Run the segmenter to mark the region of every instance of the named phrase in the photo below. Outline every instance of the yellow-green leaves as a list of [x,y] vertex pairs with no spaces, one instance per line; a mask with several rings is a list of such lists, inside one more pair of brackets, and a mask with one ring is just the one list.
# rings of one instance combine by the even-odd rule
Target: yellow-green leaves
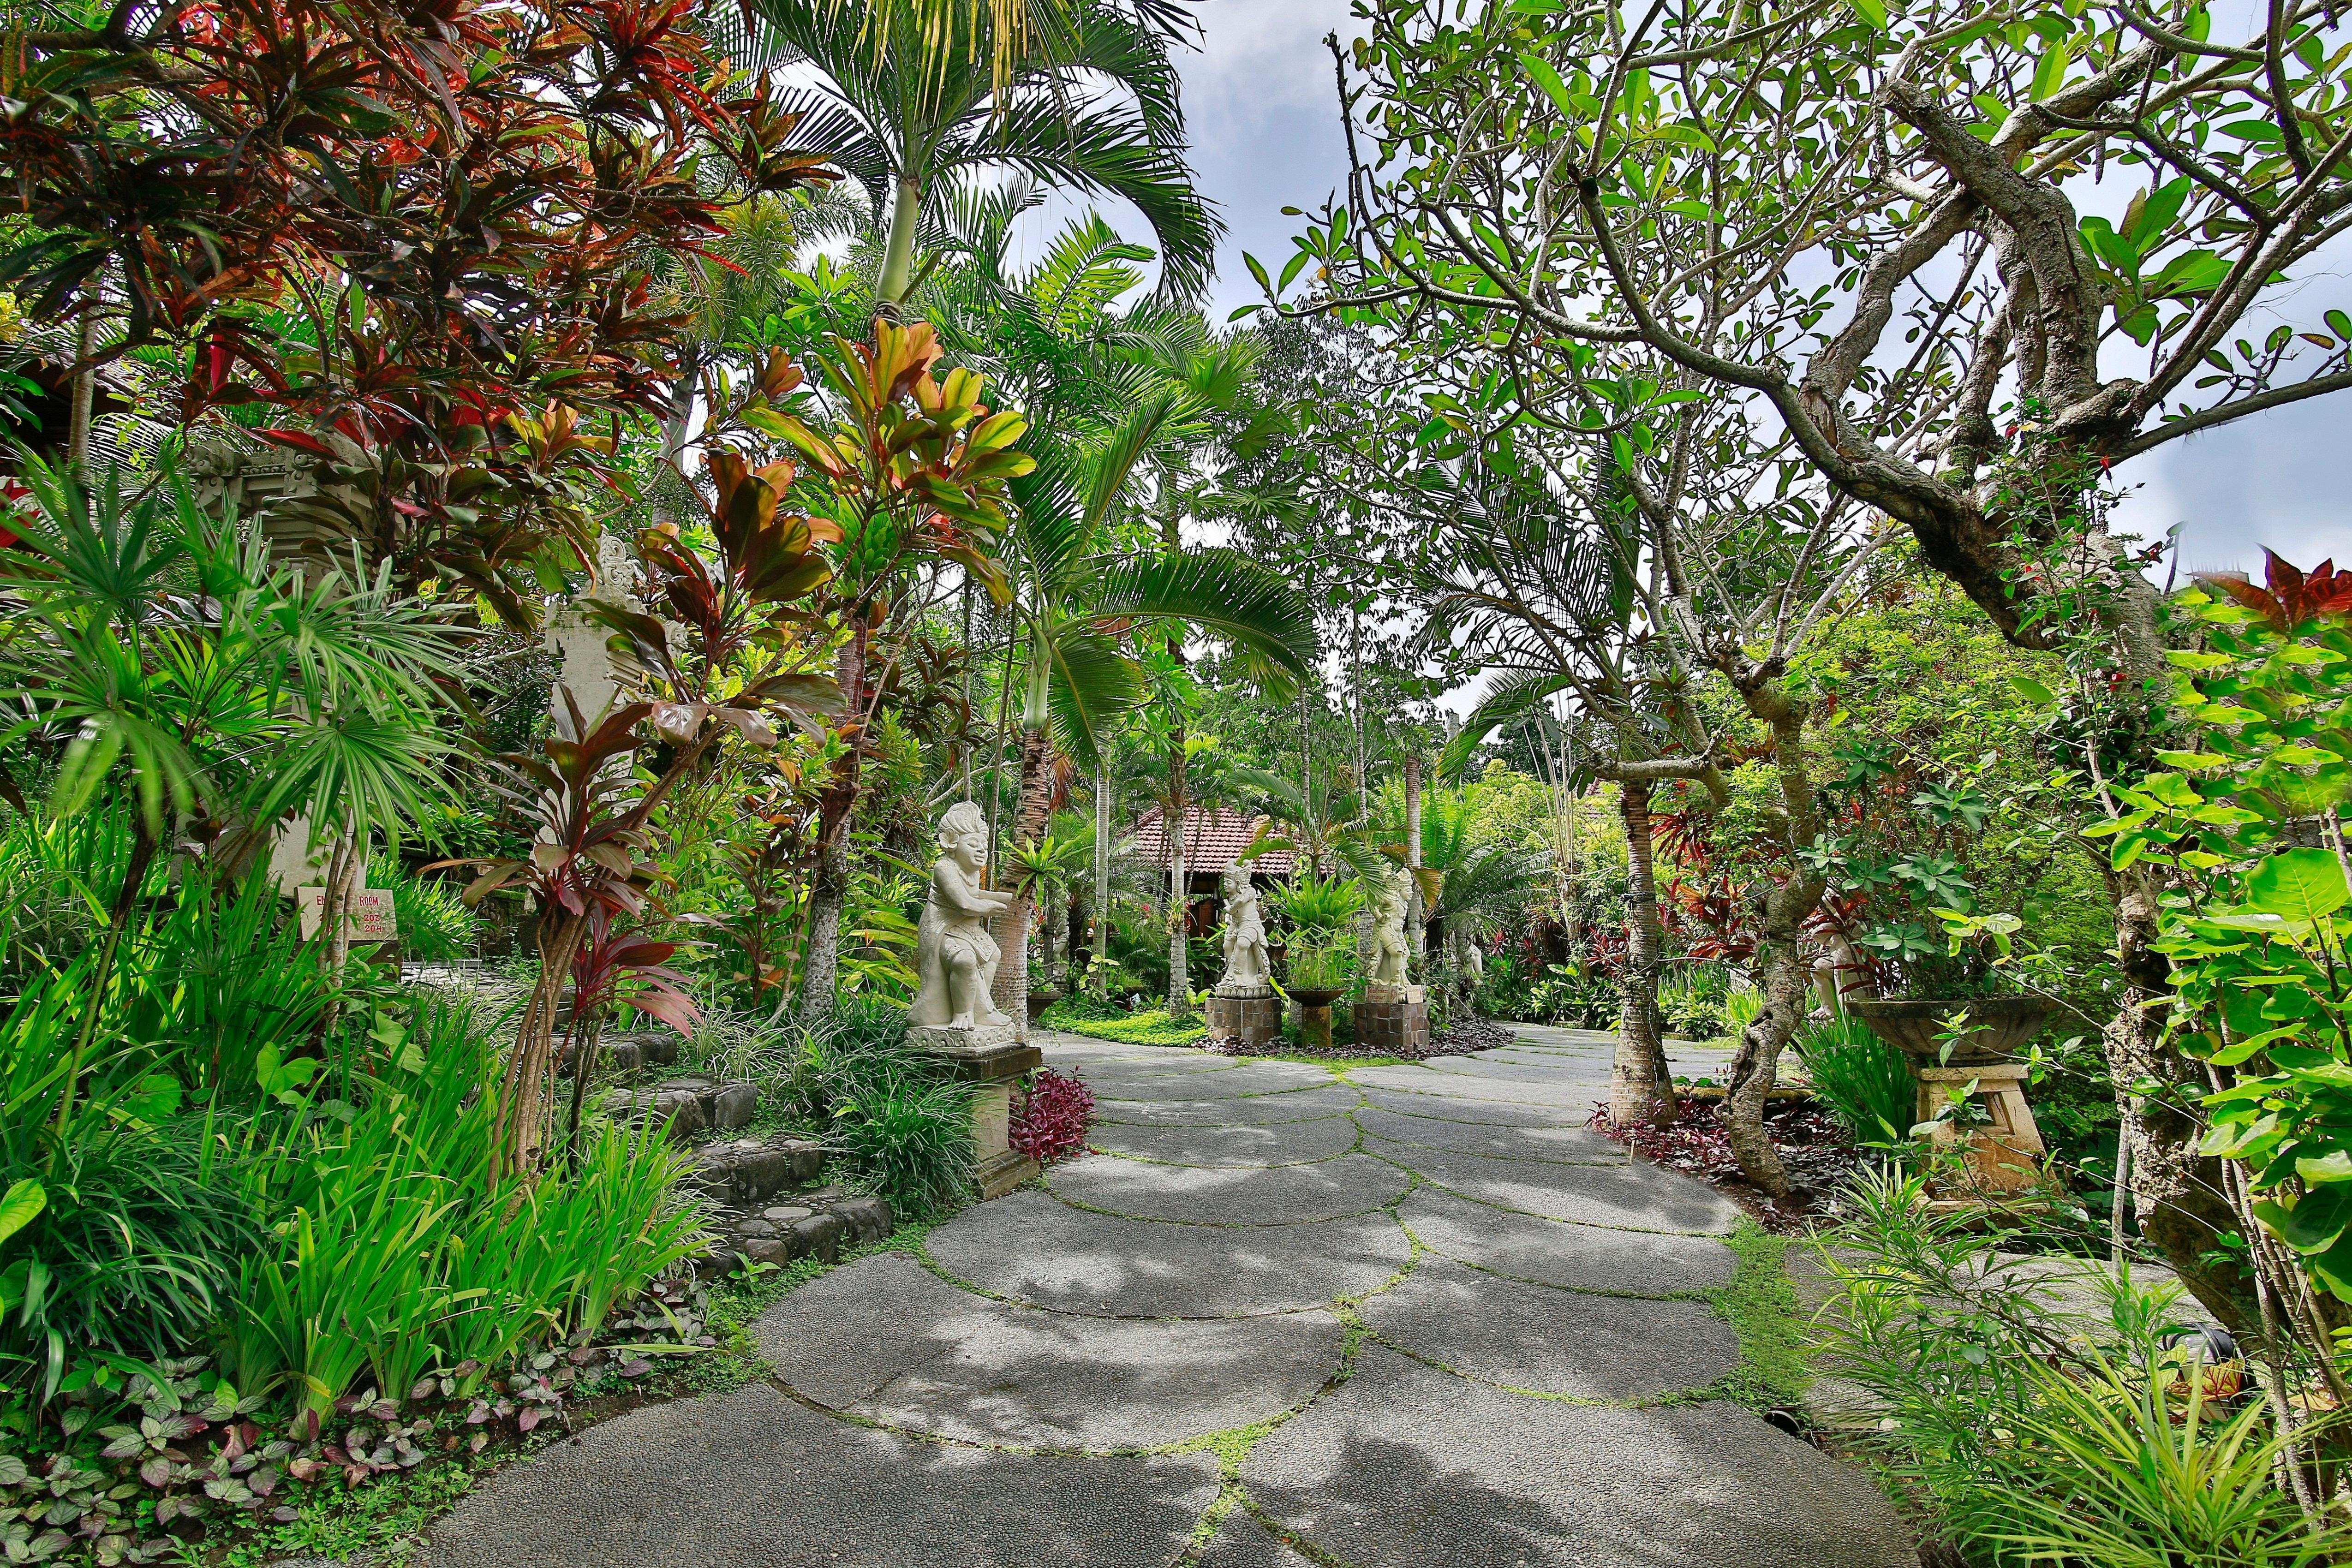
[[22,1229],[42,1212],[46,1206],[46,1191],[38,1181],[27,1178],[16,1181],[0,1199],[0,1243]]
[[2247,902],[2255,909],[2295,922],[2315,923],[2341,909],[2351,896],[2340,861],[2328,850],[2295,848],[2280,851],[2265,858],[2245,881]]

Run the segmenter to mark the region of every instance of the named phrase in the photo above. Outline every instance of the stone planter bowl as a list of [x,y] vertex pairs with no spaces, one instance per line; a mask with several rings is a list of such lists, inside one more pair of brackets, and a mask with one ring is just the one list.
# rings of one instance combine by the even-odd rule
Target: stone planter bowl
[[[1914,1068],[1974,1068],[2006,1064],[2039,1031],[2053,1006],[2039,997],[2014,997],[1882,1000],[1848,999],[1845,1009],[1885,1041],[1903,1052]],[[1948,1062],[1942,1059],[1938,1035],[1945,1019],[1956,1011],[1966,1011],[1969,1031],[1955,1043]]]
[[1348,992],[1343,988],[1287,988],[1287,995],[1306,1009],[1327,1009]]
[[1028,991],[1026,998],[1027,1015],[1029,1023],[1035,1024],[1049,1007],[1062,998],[1063,993],[1057,989],[1048,988]]

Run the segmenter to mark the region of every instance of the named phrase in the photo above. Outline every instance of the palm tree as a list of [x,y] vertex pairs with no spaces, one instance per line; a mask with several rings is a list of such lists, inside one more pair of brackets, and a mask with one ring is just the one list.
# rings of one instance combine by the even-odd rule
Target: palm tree
[[1415,872],[1429,918],[1438,924],[1449,985],[1460,986],[1465,943],[1482,934],[1498,913],[1523,903],[1538,880],[1539,860],[1497,843],[1477,841],[1473,831],[1473,813],[1460,793],[1434,792],[1423,804],[1421,826],[1421,867]]
[[[1018,172],[1044,183],[1121,197],[1140,211],[1160,241],[1164,292],[1189,297],[1207,280],[1221,225],[1211,204],[1193,190],[1184,162],[1184,127],[1171,49],[1184,32],[1181,11],[1159,0],[1068,0],[1061,6],[1031,5],[1030,19],[1049,24],[1007,29],[992,13],[1018,0],[967,8],[965,26],[880,33],[844,0],[751,0],[759,36],[752,47],[778,63],[812,68],[821,108],[803,123],[815,144],[887,207],[876,300],[888,308],[901,305],[919,282],[917,241],[949,193],[974,175]],[[956,0],[902,0],[917,8],[951,9]]]
[[[1020,785],[1013,839],[1015,845],[1034,844],[1044,836],[1049,804],[1048,751],[1056,746],[1083,769],[1097,768],[1114,725],[1144,704],[1149,693],[1142,667],[1129,644],[1130,632],[1142,625],[1175,625],[1226,641],[1267,681],[1304,678],[1315,657],[1313,614],[1285,579],[1234,551],[1214,549],[1122,558],[1107,552],[1104,537],[1158,431],[1180,412],[1172,392],[1129,413],[1101,445],[1076,456],[1049,458],[1013,487],[1018,513],[1008,541],[1015,635],[1022,641]],[[1003,1004],[1018,1019],[1026,987],[1025,965],[1013,964],[998,971]],[[1008,912],[1004,930],[1023,940],[1031,906],[1025,889]]]

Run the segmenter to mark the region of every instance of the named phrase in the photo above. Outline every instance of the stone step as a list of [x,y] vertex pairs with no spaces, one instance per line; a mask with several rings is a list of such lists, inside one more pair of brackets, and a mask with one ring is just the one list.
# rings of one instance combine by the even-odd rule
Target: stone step
[[606,1111],[617,1120],[667,1127],[674,1140],[682,1141],[706,1130],[732,1131],[750,1125],[757,1112],[757,1090],[754,1084],[689,1074],[640,1089],[616,1091],[605,1101]]
[[723,1205],[737,1207],[753,1207],[779,1193],[803,1187],[817,1179],[822,1166],[823,1146],[814,1141],[788,1137],[748,1138],[707,1144],[693,1152],[686,1180]]
[[888,1202],[877,1197],[854,1195],[835,1186],[792,1196],[784,1201],[721,1211],[713,1227],[718,1238],[711,1250],[698,1261],[698,1270],[707,1275],[728,1273],[751,1263],[783,1264],[812,1255],[828,1263],[835,1261],[843,1245],[872,1242],[889,1236],[896,1222]]
[[[594,1061],[601,1069],[614,1074],[633,1074],[649,1067],[673,1065],[677,1060],[683,1042],[678,1035],[666,1030],[606,1036],[599,1043]],[[558,1034],[558,1073],[569,1077],[572,1064]]]

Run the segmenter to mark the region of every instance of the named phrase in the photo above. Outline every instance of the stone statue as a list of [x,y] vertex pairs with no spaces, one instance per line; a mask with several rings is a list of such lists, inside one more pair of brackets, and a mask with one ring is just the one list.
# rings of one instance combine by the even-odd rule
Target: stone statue
[[1374,948],[1367,987],[1403,988],[1408,982],[1407,951],[1404,929],[1408,905],[1407,882],[1411,873],[1400,870],[1381,880],[1374,888]]
[[1475,938],[1465,941],[1461,969],[1462,977],[1466,988],[1474,989],[1482,982],[1485,966],[1482,944]]
[[1245,866],[1229,866],[1224,873],[1225,923],[1222,944],[1225,968],[1214,993],[1229,997],[1270,997],[1270,956],[1257,894]]
[[965,1030],[1007,1028],[1012,1020],[996,1009],[990,995],[1002,954],[987,923],[1012,904],[1013,894],[984,889],[980,883],[989,832],[979,807],[965,800],[950,808],[942,818],[940,833],[942,854],[933,869],[929,894],[919,925],[916,967],[920,987],[909,1013],[910,1026]]

